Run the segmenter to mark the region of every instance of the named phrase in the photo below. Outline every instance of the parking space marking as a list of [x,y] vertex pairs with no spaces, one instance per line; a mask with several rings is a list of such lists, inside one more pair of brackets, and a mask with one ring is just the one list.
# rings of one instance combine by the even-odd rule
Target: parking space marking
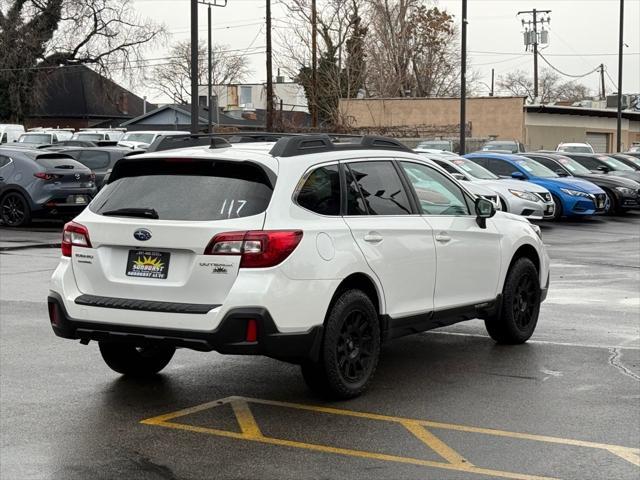
[[[609,452],[634,465],[640,466],[640,449],[636,448],[549,436],[522,433],[476,427],[362,412],[319,406],[260,399],[233,396],[143,420],[139,423],[205,434],[327,453],[457,471],[517,480],[548,480],[552,478],[521,473],[496,470],[475,466],[431,432],[428,428],[434,428],[526,440],[603,450]],[[419,440],[447,461],[441,462],[381,453],[343,448],[264,436],[250,408],[250,404],[258,404],[320,413],[396,423],[402,425]],[[231,405],[242,433],[180,423],[173,420],[222,405]]]

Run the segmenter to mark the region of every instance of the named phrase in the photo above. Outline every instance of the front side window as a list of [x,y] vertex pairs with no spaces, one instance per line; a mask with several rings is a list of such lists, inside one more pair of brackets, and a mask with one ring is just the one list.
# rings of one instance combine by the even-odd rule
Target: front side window
[[7,133],[5,133],[7,132],[3,133],[1,140],[0,138],[0,143],[7,143]]
[[516,167],[510,164],[509,162],[497,159],[489,159],[487,163],[487,169],[493,173],[499,176],[507,177],[511,177],[512,173],[520,171]]
[[530,175],[534,176],[546,178],[554,178],[559,176],[554,172],[543,165],[535,161],[528,158],[521,157],[518,160],[514,161]]
[[587,168],[591,170],[597,170],[597,169],[600,165],[600,163],[596,160],[590,157],[585,156],[583,157],[584,156],[577,157],[579,156],[576,156],[572,157],[575,161]]
[[[410,203],[399,176],[392,163],[388,161],[379,161],[375,162],[358,162],[350,163],[347,168],[351,172],[347,179],[347,202],[348,206],[347,214],[352,215],[403,215],[411,213]],[[360,195],[356,195],[356,189],[358,190]]]
[[410,162],[401,162],[402,167],[410,181],[417,195],[422,213],[428,215],[469,215],[469,209],[463,192],[457,185],[439,172],[427,166]]
[[452,163],[462,170],[463,170],[466,175],[479,179],[490,180],[495,180],[499,178],[485,168],[472,161],[465,158],[454,158],[449,161]]
[[337,164],[318,168],[309,175],[299,191],[297,198],[297,203],[302,207],[316,213],[323,215],[330,215],[336,216],[340,214],[340,183],[339,170]]

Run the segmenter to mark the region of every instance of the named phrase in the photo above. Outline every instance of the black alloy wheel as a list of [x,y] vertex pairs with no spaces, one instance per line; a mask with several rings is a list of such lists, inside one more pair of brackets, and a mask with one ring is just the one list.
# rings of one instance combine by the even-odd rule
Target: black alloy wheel
[[370,322],[365,317],[363,312],[356,310],[348,315],[342,326],[336,347],[336,356],[340,372],[345,381],[351,383],[359,383],[369,373],[374,348],[373,341],[373,328]]
[[29,206],[25,198],[20,193],[14,192],[10,192],[3,197],[0,203],[0,217],[5,225],[9,227],[19,227],[28,224],[30,221],[31,214]]
[[536,284],[532,278],[530,273],[525,273],[518,281],[515,291],[514,298],[512,304],[513,316],[516,326],[521,330],[526,330],[532,321],[537,307],[537,299],[538,295],[536,289]]

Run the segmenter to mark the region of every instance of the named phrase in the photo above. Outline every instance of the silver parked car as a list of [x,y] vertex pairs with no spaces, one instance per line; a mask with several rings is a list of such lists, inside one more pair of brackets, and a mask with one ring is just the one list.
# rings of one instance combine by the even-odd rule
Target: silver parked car
[[554,216],[555,204],[550,193],[546,188],[529,182],[517,180],[501,179],[483,167],[463,157],[452,157],[448,155],[426,154],[422,153],[454,176],[460,180],[468,181],[473,185],[480,185],[493,191],[498,195],[502,210],[508,212],[520,215],[532,220],[550,219]]
[[67,155],[61,153],[19,148],[0,147],[0,219],[6,227],[18,227],[28,225],[33,217],[58,216],[64,218],[71,218],[83,210],[96,193],[95,176],[91,170]]

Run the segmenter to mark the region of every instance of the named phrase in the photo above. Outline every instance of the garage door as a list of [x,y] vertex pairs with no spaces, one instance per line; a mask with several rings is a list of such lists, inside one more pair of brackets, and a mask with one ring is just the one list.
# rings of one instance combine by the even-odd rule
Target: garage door
[[609,152],[609,134],[605,133],[593,133],[587,132],[586,137],[587,143],[591,144],[595,152],[602,153]]

